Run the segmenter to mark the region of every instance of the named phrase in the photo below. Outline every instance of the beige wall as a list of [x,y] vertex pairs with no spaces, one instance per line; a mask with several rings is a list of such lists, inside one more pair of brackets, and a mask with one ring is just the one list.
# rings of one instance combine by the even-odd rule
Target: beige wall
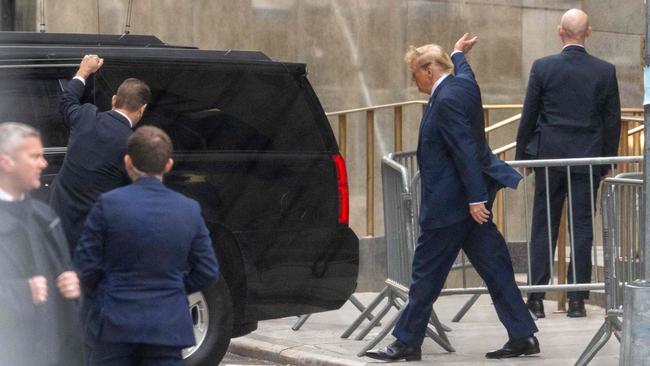
[[[559,51],[561,46],[554,30],[563,11],[573,7],[583,7],[590,15],[595,32],[588,43],[588,51],[617,65],[623,106],[641,106],[641,35],[645,25],[643,0],[615,0],[326,0],[135,0],[130,31],[135,34],[154,34],[167,43],[197,46],[208,49],[244,49],[261,50],[274,59],[307,63],[310,79],[326,111],[336,110],[422,98],[412,84],[402,58],[406,46],[435,42],[448,49],[464,31],[480,35],[480,42],[469,58],[482,88],[484,103],[522,103],[531,64],[536,58]],[[128,0],[46,0],[46,31],[59,32],[121,33],[124,28]],[[364,234],[365,150],[365,132],[363,116],[350,118],[347,160],[352,182],[353,226],[359,234]],[[378,113],[376,133],[376,170],[378,179],[380,157],[392,150],[392,113]],[[419,111],[411,110],[405,122],[405,149],[415,148]],[[17,0],[25,22],[40,23],[40,14],[30,17],[42,0]],[[496,135],[491,141],[493,148],[514,140],[515,129]],[[513,113],[499,113],[492,115],[492,122],[507,117]],[[379,223],[383,214],[379,205],[376,210]],[[380,202],[381,190],[377,183],[376,196]],[[383,231],[380,223],[378,233]]]

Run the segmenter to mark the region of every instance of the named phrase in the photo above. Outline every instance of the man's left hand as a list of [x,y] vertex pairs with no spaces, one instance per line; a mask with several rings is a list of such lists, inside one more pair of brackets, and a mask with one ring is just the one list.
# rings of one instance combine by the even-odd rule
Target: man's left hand
[[477,223],[482,224],[486,223],[488,220],[490,216],[490,211],[486,208],[484,203],[481,203],[477,204],[469,205],[469,210],[472,217]]
[[67,271],[60,274],[57,279],[57,287],[64,298],[69,299],[77,299],[80,295],[80,289],[79,280],[77,274],[73,271]]
[[470,51],[477,42],[478,40],[478,36],[475,36],[472,38],[469,37],[469,33],[465,33],[456,43],[454,47],[454,51],[458,51],[462,52],[466,54]]

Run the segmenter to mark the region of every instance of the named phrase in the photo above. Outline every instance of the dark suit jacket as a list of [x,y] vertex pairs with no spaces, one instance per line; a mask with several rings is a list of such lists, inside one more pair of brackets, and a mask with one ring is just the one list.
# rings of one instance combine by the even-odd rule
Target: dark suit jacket
[[[0,202],[0,365],[29,366],[59,364],[71,366],[81,364],[81,346],[79,330],[79,306],[77,300],[67,300],[61,296],[56,286],[56,278],[64,271],[73,270],[66,239],[59,220],[50,207],[37,200],[26,198],[24,202],[16,203]],[[48,298],[45,304],[33,305],[28,279],[35,276],[44,276],[48,282]]]
[[620,105],[615,66],[588,54],[584,48],[579,46],[568,46],[559,54],[545,57],[535,61],[531,69],[529,82],[517,138],[516,159],[545,158],[569,158],[611,156],[617,155],[620,130]]
[[212,247],[212,243],[197,202],[167,188],[155,178],[141,178],[132,184],[101,195],[89,215],[81,238],[75,252],[74,260],[80,271],[83,288],[93,299],[86,322],[86,333],[93,339],[106,342],[142,343],[159,345],[187,347],[195,343],[192,324],[186,295],[199,290],[216,280],[219,274],[219,267]]
[[129,121],[115,111],[99,112],[96,106],[88,103],[84,104],[80,102],[84,89],[83,82],[72,78],[63,92],[61,107],[65,122],[70,131],[66,156],[62,167],[52,184],[49,200],[50,204],[60,216],[72,251],[80,235],[86,216],[99,195],[129,182],[123,164],[127,141],[132,132]]
[[463,54],[457,52],[452,58],[455,68],[455,76],[449,75],[436,89],[430,99],[421,122],[417,152],[417,158],[421,176],[422,192],[420,211],[420,224],[423,229],[434,229],[450,225],[469,217],[469,203],[488,201],[488,184],[495,183],[500,186],[515,188],[522,177],[492,153],[485,139],[481,94],[473,73]]

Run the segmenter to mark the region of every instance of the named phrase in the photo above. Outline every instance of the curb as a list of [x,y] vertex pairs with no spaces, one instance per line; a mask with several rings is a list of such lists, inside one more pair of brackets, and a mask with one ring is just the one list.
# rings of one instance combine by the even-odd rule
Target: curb
[[327,355],[325,350],[310,346],[299,344],[288,344],[287,340],[272,338],[252,334],[239,338],[231,339],[230,345],[228,351],[241,356],[255,358],[272,362],[283,364],[306,366],[366,366],[367,362],[346,359],[339,357]]

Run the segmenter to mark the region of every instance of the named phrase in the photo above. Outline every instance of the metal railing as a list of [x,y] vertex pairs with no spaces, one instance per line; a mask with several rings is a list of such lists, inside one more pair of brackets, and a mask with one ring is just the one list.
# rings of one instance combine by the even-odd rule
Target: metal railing
[[[417,239],[419,229],[418,222],[418,210],[419,174],[413,170],[415,166],[414,152],[391,154],[383,159],[383,176],[390,178],[384,183],[385,215],[385,224],[387,229],[388,267],[389,278],[398,279],[404,286],[410,284],[410,264]],[[520,184],[519,190],[523,192],[523,198],[520,208],[522,212],[511,206],[509,212],[524,218],[524,237],[526,238],[527,270],[529,281],[531,276],[531,252],[529,236],[529,220],[532,216],[529,209],[527,186],[528,176],[525,171],[532,168],[542,168],[546,170],[559,168],[566,171],[570,177],[572,168],[587,167],[592,180],[594,168],[598,166],[609,165],[611,170],[615,172],[619,166],[626,164],[640,165],[642,157],[635,157],[620,157],[519,161],[509,162],[512,166],[524,169],[524,179]],[[565,251],[559,243],[557,267],[553,266],[552,239],[549,239],[549,261],[550,285],[524,285],[519,288],[525,292],[566,291],[584,291],[604,288],[604,283],[598,281],[594,283],[577,283],[575,267],[573,273],[572,284],[565,284],[566,262]],[[442,291],[442,295],[463,294],[478,294],[487,293],[487,289],[483,286],[468,288],[464,280],[461,288],[447,288]],[[575,251],[572,224],[572,210],[568,210],[569,245],[572,255]],[[463,278],[467,277],[467,266],[461,256],[457,266],[462,272]],[[591,183],[592,211],[592,230],[595,230],[594,220],[596,209],[593,203],[595,194]],[[499,223],[504,237],[508,239],[508,227],[505,221]],[[596,267],[598,264],[597,245],[593,245],[593,256]],[[507,189],[500,192],[504,203],[508,198]],[[571,202],[571,187],[569,182],[567,203]],[[502,210],[501,216],[505,218],[505,203],[499,208],[493,208]],[[557,282],[553,277],[554,267],[558,274]],[[551,214],[547,199],[547,215]],[[545,178],[548,183],[548,173]],[[552,235],[548,229],[548,236]],[[575,264],[575,257],[571,260]],[[495,214],[495,220],[499,216]]]
[[[393,150],[397,152],[403,151],[404,132],[404,119],[407,108],[417,107],[421,114],[426,107],[427,100],[414,100],[409,101],[352,109],[335,111],[326,113],[332,122],[336,121],[338,125],[337,129],[339,148],[342,155],[347,158],[348,136],[348,121],[350,116],[360,114],[365,115],[366,144],[365,149],[366,170],[365,185],[365,234],[370,237],[375,236],[375,167],[375,130],[377,123],[377,114],[383,111],[392,112],[393,136]],[[621,108],[622,116],[621,141],[619,155],[639,155],[642,148],[643,134],[643,127],[638,125],[643,123],[643,108]],[[489,143],[492,134],[520,121],[521,112],[491,125],[491,114],[496,111],[504,111],[513,110],[519,112],[524,106],[520,104],[483,104],[484,121],[486,129],[486,138]],[[513,142],[493,150],[502,160],[506,160],[506,153],[515,148],[517,143]],[[497,207],[503,204],[499,199],[494,203]]]
[[621,340],[619,333],[622,329],[622,323],[625,285],[643,277],[643,267],[645,258],[643,236],[644,195],[643,186],[643,175],[638,173],[619,174],[616,178],[606,179],[603,185],[602,204],[603,235],[605,270],[606,316],[604,323],[596,333],[576,363],[576,366],[587,365],[614,334],[619,341]]

